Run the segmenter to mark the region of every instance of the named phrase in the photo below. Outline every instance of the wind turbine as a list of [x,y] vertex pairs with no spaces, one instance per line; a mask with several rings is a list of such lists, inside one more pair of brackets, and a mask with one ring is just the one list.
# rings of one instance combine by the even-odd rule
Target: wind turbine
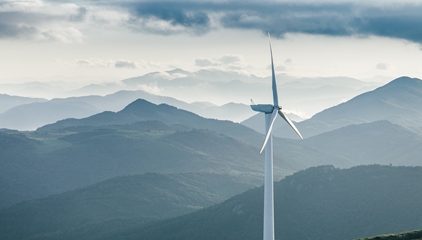
[[252,104],[251,105],[252,110],[265,113],[265,123],[266,135],[260,153],[265,149],[265,169],[264,192],[264,221],[263,240],[274,240],[275,235],[274,232],[274,193],[273,184],[274,186],[273,177],[273,154],[272,129],[277,115],[280,115],[293,129],[302,140],[303,138],[293,123],[282,110],[281,105],[279,107],[276,81],[273,61],[273,57],[270,36],[269,32],[268,34],[271,58],[272,82],[273,104],[256,104],[251,100]]

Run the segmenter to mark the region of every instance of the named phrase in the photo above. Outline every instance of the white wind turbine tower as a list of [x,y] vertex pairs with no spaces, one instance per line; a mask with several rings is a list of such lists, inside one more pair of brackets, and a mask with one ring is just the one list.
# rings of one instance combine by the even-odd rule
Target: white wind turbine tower
[[251,108],[255,111],[265,113],[265,124],[266,134],[264,142],[260,151],[261,154],[265,148],[265,169],[264,192],[264,221],[263,240],[274,240],[274,210],[273,167],[273,155],[272,132],[273,125],[278,114],[291,126],[301,139],[304,139],[292,122],[282,110],[282,109],[278,102],[277,88],[275,76],[270,36],[268,33],[269,40],[271,59],[272,81],[273,105],[269,104],[254,104],[252,100]]

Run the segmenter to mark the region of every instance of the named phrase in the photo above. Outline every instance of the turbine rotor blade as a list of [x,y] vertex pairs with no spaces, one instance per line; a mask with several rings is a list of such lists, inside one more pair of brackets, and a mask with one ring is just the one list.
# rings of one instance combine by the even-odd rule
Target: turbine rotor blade
[[277,117],[277,113],[278,109],[274,108],[273,112],[271,116],[271,118],[270,125],[266,134],[266,136],[264,142],[260,151],[260,153],[262,153],[266,146],[269,139],[271,135],[273,126],[276,118]]
[[279,115],[289,124],[298,135],[302,140],[303,138],[302,136],[291,120],[280,110],[278,110]]
[[271,44],[270,34],[268,33],[269,42],[271,58],[271,62],[272,78],[272,83],[273,99],[273,103],[275,107],[278,107],[278,99],[277,86],[276,82],[274,66],[273,61],[272,47]]

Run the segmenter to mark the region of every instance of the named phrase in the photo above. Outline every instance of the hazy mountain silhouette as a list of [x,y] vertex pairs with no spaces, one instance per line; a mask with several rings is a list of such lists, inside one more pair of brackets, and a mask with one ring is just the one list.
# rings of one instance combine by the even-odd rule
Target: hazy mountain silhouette
[[[257,102],[267,102],[270,85],[270,79],[228,71],[222,71],[214,69],[206,69],[195,72],[188,72],[181,69],[175,69],[170,71],[149,73],[142,76],[115,82],[92,83],[86,86],[80,87],[81,82],[68,83],[64,77],[57,77],[61,81],[50,79],[46,82],[35,81],[19,84],[2,84],[1,87],[3,91],[24,96],[42,96],[48,98],[61,97],[69,97],[64,99],[52,99],[56,101],[85,102],[99,108],[97,112],[108,111],[117,111],[138,98],[142,98],[157,104],[164,103],[193,112],[205,117],[241,122],[255,113],[248,110],[246,106],[238,103],[248,103],[251,97]],[[295,78],[285,75],[278,75],[280,99],[288,110],[300,112],[303,117],[308,117],[326,108],[342,102],[368,90],[374,89],[380,83],[365,82],[350,78],[339,77],[335,78]],[[214,102],[222,107],[210,107],[206,109],[187,103],[198,102]],[[59,119],[52,118],[44,121],[44,124],[53,122]],[[45,115],[60,115],[62,113],[50,113]],[[83,82],[89,81],[89,77],[85,77]],[[20,129],[18,124],[13,127]],[[28,130],[25,126],[22,130]]]
[[[396,124],[410,128],[417,132],[421,132],[422,122],[422,81],[416,78],[400,77],[383,86],[355,97],[346,102],[330,108],[316,114],[312,118],[296,124],[305,138],[352,124],[367,123],[382,120],[387,120]],[[289,129],[287,125],[283,125],[280,130],[274,130],[274,132],[282,132],[281,136],[286,137],[295,137],[293,131]]]
[[[10,110],[13,111],[13,115],[9,114],[0,115],[0,127],[7,128],[11,126],[10,124],[5,124],[8,122],[13,123],[13,128],[21,130],[33,130],[44,125],[68,118],[81,118],[90,116],[103,111],[116,111],[120,110],[138,98],[144,98],[156,103],[165,103],[177,106],[181,108],[193,111],[197,110],[197,108],[189,104],[170,97],[166,97],[154,95],[141,90],[136,91],[121,91],[104,96],[89,96],[62,98],[53,99],[47,102],[36,104],[38,105],[22,105]],[[81,109],[69,109],[70,106],[76,106],[78,103],[81,107]],[[28,119],[41,119],[38,121],[28,121]],[[85,108],[89,108],[88,112]]]
[[[420,206],[422,202],[422,186],[419,182],[422,176],[422,167],[394,167],[373,165],[371,166],[361,166],[342,170],[327,166],[312,168],[298,172],[280,181],[275,183],[275,233],[277,239],[304,239],[327,240],[352,239],[392,232],[398,232],[421,228],[421,223],[422,210]],[[101,223],[68,232],[56,232],[51,236],[42,236],[37,239],[119,239],[206,239],[257,239],[262,237],[263,193],[263,187],[259,187],[238,195],[221,203],[184,216],[147,224],[143,222],[127,224],[123,221],[111,224]]]
[[353,161],[355,165],[368,164],[392,164],[396,166],[422,166],[420,159],[422,155],[422,137],[419,135],[405,128],[385,120],[355,125],[351,125],[328,132],[317,135],[304,140],[303,143],[324,152],[343,157]]
[[85,102],[74,101],[62,102],[49,101],[47,102],[36,102],[17,106],[10,109],[0,115],[0,127],[5,128],[21,130],[34,130],[40,126],[55,122],[59,120],[72,117],[75,118],[80,118],[87,117],[99,112],[99,110],[93,106]]
[[[138,77],[122,80],[122,84],[131,89],[154,89],[158,91],[160,95],[171,96],[186,102],[193,102],[198,101],[209,102],[216,99],[220,102],[239,102],[246,103],[252,98],[257,102],[266,101],[270,92],[270,78],[262,78],[254,76],[248,76],[232,72],[228,72],[210,69],[196,72],[188,72],[178,69],[175,73],[167,72],[154,72]],[[361,93],[374,89],[380,85],[379,83],[369,82],[364,82],[356,79],[343,77],[323,78],[296,78],[285,75],[278,75],[280,101],[288,107],[288,110],[295,110],[303,112],[306,115],[310,116],[324,109],[345,101]]]
[[43,102],[48,101],[47,99],[39,98],[33,98],[16,96],[12,96],[5,94],[0,94],[0,114],[12,108],[20,105],[25,104],[36,102]]
[[[243,104],[229,103],[222,106],[208,106],[204,105],[200,107],[169,97],[155,95],[141,90],[135,91],[121,91],[104,96],[97,96],[95,95],[89,96],[62,98],[56,98],[49,101],[44,101],[30,98],[12,101],[8,100],[3,103],[5,107],[15,104],[18,105],[10,109],[8,113],[0,114],[0,128],[10,128],[20,130],[33,130],[44,125],[68,118],[81,118],[90,116],[103,111],[119,111],[132,102],[139,98],[144,99],[156,104],[166,103],[166,104],[190,111],[205,117],[225,120],[240,121],[247,118],[254,113],[250,111],[249,106]],[[39,101],[40,103],[33,105],[27,103],[32,102]],[[14,97],[18,99],[21,97]]]

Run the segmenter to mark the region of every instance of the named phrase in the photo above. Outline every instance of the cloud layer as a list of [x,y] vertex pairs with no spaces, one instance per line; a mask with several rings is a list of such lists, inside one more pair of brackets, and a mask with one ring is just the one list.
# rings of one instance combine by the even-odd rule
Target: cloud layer
[[83,31],[101,24],[111,25],[137,32],[165,35],[179,34],[202,35],[219,28],[239,29],[269,32],[275,37],[281,38],[290,33],[314,34],[332,36],[355,36],[360,37],[377,36],[402,39],[422,44],[422,3],[397,1],[379,2],[372,4],[363,4],[359,1],[337,3],[333,2],[318,2],[260,1],[159,1],[115,1],[99,2],[95,1],[68,3],[36,0],[32,1],[0,1],[0,38],[36,39],[69,42],[81,42],[83,38]]
[[[385,4],[363,5],[358,2],[340,3],[301,3],[266,1],[257,2],[247,1],[207,2],[172,2],[155,1],[151,2],[138,2],[121,6],[133,9],[132,14],[133,18],[152,19],[164,21],[174,26],[186,28],[195,33],[204,33],[210,31],[215,27],[254,30],[269,32],[276,37],[282,37],[288,33],[298,33],[334,36],[372,36],[370,35],[403,39],[420,43],[422,42],[422,31],[420,27],[422,23],[422,4],[395,2],[389,2]],[[215,19],[214,24],[210,19]]]

